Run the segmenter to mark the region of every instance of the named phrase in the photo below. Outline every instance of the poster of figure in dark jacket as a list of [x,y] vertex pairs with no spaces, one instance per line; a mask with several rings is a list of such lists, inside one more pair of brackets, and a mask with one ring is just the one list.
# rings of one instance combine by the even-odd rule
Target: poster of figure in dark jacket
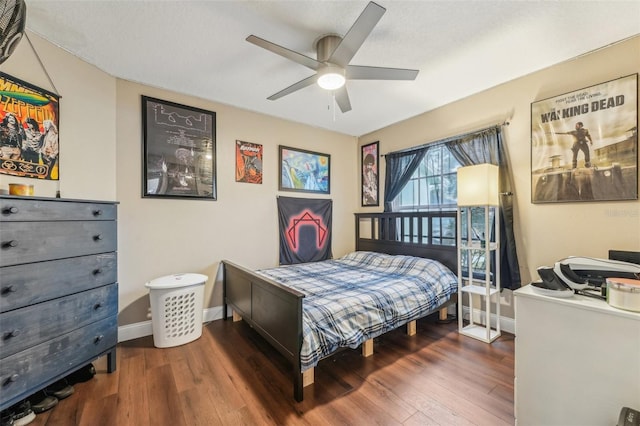
[[637,98],[638,88],[635,74],[536,102],[531,104],[531,140],[532,203],[599,201],[630,200],[638,199],[638,185]]
[[0,72],[0,174],[51,180],[59,180],[59,140],[58,136],[59,116],[59,96],[4,73]]

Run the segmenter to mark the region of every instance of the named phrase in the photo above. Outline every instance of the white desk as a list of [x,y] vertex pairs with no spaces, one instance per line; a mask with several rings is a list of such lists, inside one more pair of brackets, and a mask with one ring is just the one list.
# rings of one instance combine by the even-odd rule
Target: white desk
[[640,314],[613,308],[603,301],[588,297],[575,295],[567,299],[548,297],[535,293],[531,286],[527,285],[515,291],[516,342],[515,347],[515,410],[516,422],[518,426],[574,425],[615,426],[622,406],[627,406],[640,411]]

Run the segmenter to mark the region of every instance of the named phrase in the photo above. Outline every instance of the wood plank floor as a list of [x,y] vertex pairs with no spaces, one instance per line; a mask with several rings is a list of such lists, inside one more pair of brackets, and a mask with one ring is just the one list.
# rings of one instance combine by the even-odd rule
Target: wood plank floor
[[433,318],[418,320],[418,335],[408,337],[401,328],[374,340],[374,356],[363,358],[358,350],[346,350],[322,361],[315,370],[315,383],[305,389],[305,400],[297,404],[293,398],[289,364],[244,322],[215,321],[204,326],[202,337],[194,342],[173,348],[156,349],[150,336],[119,344],[117,371],[106,375],[106,364],[102,358],[95,363],[98,374],[88,382],[75,384],[75,393],[52,410],[38,415],[32,425],[108,425],[156,426],[161,425],[365,425],[514,425],[514,335],[505,334],[491,345],[457,334],[457,323],[437,324]]

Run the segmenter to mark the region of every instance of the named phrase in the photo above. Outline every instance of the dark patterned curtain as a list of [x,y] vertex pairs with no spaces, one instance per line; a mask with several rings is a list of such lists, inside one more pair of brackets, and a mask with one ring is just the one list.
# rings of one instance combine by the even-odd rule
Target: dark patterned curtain
[[500,127],[496,126],[487,129],[430,143],[414,149],[386,154],[386,168],[384,206],[384,212],[392,212],[392,202],[398,196],[417,168],[430,147],[445,145],[460,164],[464,166],[486,163],[490,163],[499,166],[500,174],[500,207],[499,224],[500,228],[501,288],[515,289],[521,286],[521,278],[519,269],[513,225],[513,212],[512,181]]
[[500,230],[501,288],[515,289],[521,286],[521,280],[514,233],[513,228],[513,204],[511,176],[508,164],[500,127],[495,127],[449,140],[446,144],[458,162],[464,166],[486,163],[498,165],[499,169],[500,214],[499,221]]
[[428,149],[426,146],[408,151],[393,152],[385,155],[386,173],[385,177],[384,204],[384,212],[392,212],[392,202],[398,196],[413,174],[421,162]]

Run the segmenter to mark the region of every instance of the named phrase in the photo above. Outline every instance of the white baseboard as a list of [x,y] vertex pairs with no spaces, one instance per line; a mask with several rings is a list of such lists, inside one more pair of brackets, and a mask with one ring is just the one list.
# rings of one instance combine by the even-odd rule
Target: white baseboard
[[[153,335],[152,326],[152,320],[136,323],[118,327],[118,342],[121,342],[136,339],[142,337]],[[213,308],[208,308],[203,310],[203,323],[207,323],[218,319],[222,319],[222,315],[223,307],[215,307]]]
[[[501,316],[500,319],[500,324],[501,330],[515,335],[515,319]],[[481,324],[486,324],[486,318],[485,312],[478,309],[474,309],[474,321]],[[469,318],[470,310],[469,306],[463,306],[463,318]],[[496,320],[497,318],[495,314],[491,314],[490,318],[492,327],[496,327]]]

